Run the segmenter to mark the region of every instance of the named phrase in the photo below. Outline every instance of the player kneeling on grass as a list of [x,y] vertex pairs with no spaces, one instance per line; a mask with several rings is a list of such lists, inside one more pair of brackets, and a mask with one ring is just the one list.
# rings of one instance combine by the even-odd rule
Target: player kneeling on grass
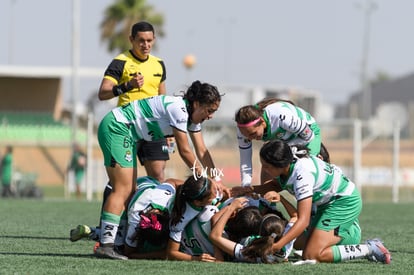
[[137,185],[137,190],[132,198],[128,208],[128,227],[125,242],[126,244],[124,252],[126,256],[131,259],[166,259],[165,251],[168,240],[170,215],[172,210],[176,192],[176,188],[184,182],[182,180],[174,179],[168,179],[163,183],[154,184],[151,180],[142,182]]
[[[294,248],[303,249],[303,260],[314,260],[318,262],[339,262],[364,258],[377,262],[391,264],[391,256],[389,252],[379,239],[368,240],[365,244],[360,244],[361,232],[358,222],[358,218],[362,208],[362,199],[354,183],[349,180],[337,166],[323,161],[319,158],[309,155],[307,148],[291,147],[281,140],[273,140],[263,145],[260,151],[260,159],[263,170],[273,177],[279,182],[281,189],[286,190],[295,196],[297,203],[297,210],[298,218],[290,230],[272,245],[272,251],[278,251],[294,239],[298,237]],[[316,207],[316,214],[311,216],[312,207]],[[306,235],[301,234],[306,230]]]
[[[174,179],[168,179],[163,183],[149,176],[146,176],[137,178],[137,190],[132,198],[127,211],[128,225],[124,224],[126,228],[125,233],[121,232],[119,227],[115,241],[116,246],[121,254],[125,254],[129,258],[150,258],[165,259],[165,248],[168,240],[169,228],[169,219],[176,192],[176,187],[184,182],[182,180]],[[85,238],[91,239],[99,242],[100,231],[100,227],[92,227],[85,225],[79,225],[70,231],[70,240],[73,242]]]

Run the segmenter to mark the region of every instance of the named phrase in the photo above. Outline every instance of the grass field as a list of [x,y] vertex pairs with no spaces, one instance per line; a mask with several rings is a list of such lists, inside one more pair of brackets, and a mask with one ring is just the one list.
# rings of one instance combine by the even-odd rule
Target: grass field
[[100,206],[100,202],[88,202],[49,200],[34,200],[0,199],[0,274],[151,274],[251,274],[390,274],[412,274],[414,267],[414,246],[412,240],[414,233],[414,203],[395,204],[387,203],[369,203],[365,204],[360,220],[364,239],[375,237],[380,237],[392,253],[393,261],[391,265],[376,264],[365,260],[360,260],[337,264],[325,264],[293,266],[289,263],[275,265],[231,263],[208,263],[141,260],[118,261],[95,258],[92,253],[94,242],[81,240],[72,244],[68,239],[70,229],[80,223],[93,225],[97,224]]

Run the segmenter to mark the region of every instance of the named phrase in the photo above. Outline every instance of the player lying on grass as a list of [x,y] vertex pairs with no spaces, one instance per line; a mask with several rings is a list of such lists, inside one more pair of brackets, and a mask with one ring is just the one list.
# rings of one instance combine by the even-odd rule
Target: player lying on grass
[[[168,232],[166,232],[165,219],[170,214],[176,186],[180,185],[182,181],[175,179],[170,179],[163,183],[159,183],[156,179],[146,176],[137,178],[137,190],[129,206],[128,215],[128,233],[125,240],[118,230],[116,242],[119,251],[131,258],[156,258],[160,259],[165,258],[165,247],[168,237]],[[189,255],[194,260],[208,260],[214,257],[222,262],[223,256],[214,253],[213,246],[209,238],[211,217],[223,207],[230,204],[235,198],[230,198],[217,205],[206,205],[199,213],[192,211],[193,207],[189,207],[192,213],[197,215],[183,228],[179,251]],[[231,239],[236,242],[253,234],[259,234],[249,228],[248,222],[243,222],[243,218],[247,219],[246,215],[238,215],[248,211],[242,209],[235,218],[229,220],[226,230]],[[282,214],[276,209],[275,198],[267,199],[253,195],[248,198],[248,207],[256,209],[260,216],[270,213]],[[95,228],[80,224],[77,228],[71,230],[70,241],[76,241],[82,238],[88,238],[99,242],[99,227]],[[197,184],[190,184],[195,180],[191,179],[184,189],[183,193],[200,193]],[[209,198],[213,192],[206,190],[201,194],[199,199],[203,200],[203,195]],[[293,220],[295,215],[288,210]],[[180,254],[185,260],[188,256]],[[125,250],[121,249],[126,241]],[[259,224],[255,224],[256,232]],[[215,201],[219,200],[216,193]],[[157,214],[156,218],[151,214]],[[248,217],[254,217],[251,213]],[[210,254],[204,256],[201,254]],[[142,220],[143,216],[147,217]]]
[[[166,247],[170,234],[169,225],[173,205],[177,205],[174,209],[174,216],[182,215],[177,224],[171,225],[171,237],[178,240],[181,238],[182,228],[185,228],[189,222],[196,218],[202,211],[205,206],[210,206],[219,202],[223,195],[221,192],[220,184],[210,179],[202,177],[196,179],[191,175],[185,182],[177,179],[169,179],[164,183],[160,183],[156,180],[150,177],[141,177],[137,179],[137,190],[131,201],[128,210],[128,230],[125,238],[121,237],[118,233],[116,241],[118,247],[117,252],[130,258],[141,259],[166,259]],[[93,239],[99,242],[99,227],[95,228],[84,225],[80,225],[76,228],[71,230],[70,238],[72,242],[85,238]],[[183,255],[176,251],[171,251],[172,255],[177,255],[177,260],[186,260],[186,257],[181,258]],[[125,250],[118,249],[125,243]],[[196,257],[201,260],[208,257]],[[172,249],[176,246],[171,245]]]
[[[171,260],[190,261],[200,261],[213,262],[216,260],[210,253],[202,253],[198,255],[192,255],[182,252],[180,248],[183,233],[187,225],[199,217],[199,215],[203,213],[203,209],[207,206],[216,205],[222,200],[223,194],[217,183],[211,179],[203,177],[196,177],[190,176],[184,184],[177,189],[177,193],[171,217],[170,230],[170,237],[167,248],[167,259]],[[215,211],[213,207],[210,211]]]
[[[216,259],[214,261],[234,261],[233,257],[224,254],[219,249],[215,249],[209,237],[211,230],[211,219],[219,210],[231,204],[234,198],[230,198],[216,205],[207,205],[185,228],[182,235],[179,251],[195,257],[192,259],[199,259],[196,257],[204,254],[208,254]],[[225,233],[228,237],[230,239],[237,242],[252,235],[258,235],[258,229],[263,215],[270,213],[275,213],[281,216],[283,215],[276,209],[274,204],[262,198],[248,196],[247,199],[247,206],[239,211],[235,215],[234,217],[230,218],[227,224]]]
[[[261,248],[287,232],[292,226],[296,219],[296,210],[288,201],[284,201],[284,206],[289,216],[287,220],[281,213],[270,206],[275,206],[277,202],[281,201],[279,197],[271,196],[252,200],[252,197],[240,197],[232,199],[231,203],[221,209],[212,219],[212,229],[209,237],[217,249],[227,254],[232,260],[237,261],[259,263],[271,263],[288,261],[288,257],[293,249],[293,240],[280,250],[274,253],[267,253]],[[251,228],[248,222],[239,221],[239,215],[252,207],[256,207],[261,215],[260,222],[253,227],[257,230],[246,231],[247,228]],[[261,208],[253,205],[255,200],[259,202],[268,202],[267,207]],[[227,234],[221,234],[224,229]]]
[[[181,205],[178,193],[175,202],[174,208],[177,212],[171,223],[172,224],[170,236],[168,255],[168,259],[179,260],[208,261],[206,262],[232,260],[232,258],[225,257],[221,251],[217,250],[213,250],[213,245],[209,237],[211,230],[211,218],[215,215],[220,214],[219,209],[228,205],[235,199],[230,198],[222,202],[220,200],[222,196],[221,194],[214,196],[204,191],[202,193],[185,191],[185,186],[182,186],[182,199],[186,197],[190,199],[195,196],[205,196],[205,199],[200,200],[197,204],[194,202],[186,202],[185,210],[179,210]],[[237,241],[252,234],[258,234],[250,229],[248,222],[242,223],[243,219],[230,219],[228,225],[227,229],[230,236]],[[247,206],[255,208],[259,212],[260,216],[269,213],[276,213],[281,215],[271,201],[261,198],[247,197]],[[208,182],[204,182],[206,191],[209,189]],[[257,231],[259,223],[252,227]],[[288,255],[293,247],[291,243]],[[179,224],[174,224],[177,219]],[[291,214],[293,219],[295,214]],[[201,182],[198,178],[197,183]],[[203,207],[199,206],[206,205]]]

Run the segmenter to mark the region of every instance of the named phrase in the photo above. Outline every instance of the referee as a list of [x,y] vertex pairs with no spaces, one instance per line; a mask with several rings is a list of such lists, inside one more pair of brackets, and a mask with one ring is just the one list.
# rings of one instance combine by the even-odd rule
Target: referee
[[[133,25],[129,38],[132,48],[115,57],[109,65],[106,70],[100,87],[98,96],[100,100],[106,100],[118,97],[118,106],[123,106],[134,100],[160,95],[166,94],[166,70],[163,60],[150,54],[155,41],[155,32],[153,27],[150,23],[142,21]],[[158,141],[143,141],[138,143],[137,148],[137,153],[139,161],[145,168],[147,175],[153,177],[162,183],[165,178],[164,172],[166,163],[169,158],[168,150],[169,146],[166,138]]]

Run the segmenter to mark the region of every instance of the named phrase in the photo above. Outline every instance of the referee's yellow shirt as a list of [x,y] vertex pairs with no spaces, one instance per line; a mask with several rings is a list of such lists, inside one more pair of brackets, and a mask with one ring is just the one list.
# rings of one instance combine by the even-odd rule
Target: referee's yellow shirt
[[141,73],[144,77],[144,84],[140,89],[136,88],[123,94],[118,97],[118,106],[122,106],[134,100],[137,100],[153,96],[157,96],[159,93],[159,86],[166,78],[165,64],[161,59],[150,54],[146,60],[141,60],[138,58],[129,50],[115,57],[110,64],[104,74],[104,78],[111,80],[117,85],[125,83],[131,79],[134,74]]

